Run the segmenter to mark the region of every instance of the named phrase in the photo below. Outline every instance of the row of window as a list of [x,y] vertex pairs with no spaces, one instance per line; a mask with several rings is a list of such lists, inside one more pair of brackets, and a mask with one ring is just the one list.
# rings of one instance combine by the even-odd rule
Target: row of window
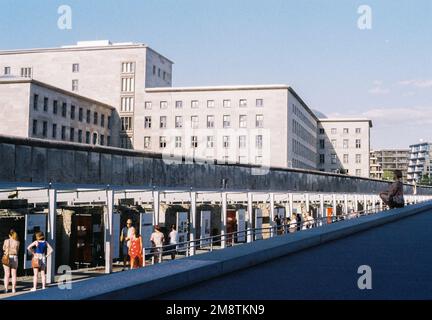
[[302,161],[294,158],[292,161],[292,167],[297,168],[312,170],[316,170],[316,168],[315,167],[305,163]]
[[[335,168],[332,168],[330,171],[330,172],[335,173],[340,173],[341,171],[340,167],[339,169]],[[361,176],[362,174],[362,170],[360,169],[356,169],[355,172],[355,176]],[[349,174],[349,169],[344,169],[344,173]],[[320,169],[320,171],[324,171],[324,169]]]
[[[356,154],[355,157],[355,163],[360,165],[362,156],[361,154]],[[320,164],[324,164],[326,163],[325,154],[320,154],[319,162]],[[337,164],[337,155],[335,154],[331,154],[331,164]],[[343,164],[348,164],[349,162],[349,154],[343,154]]]
[[158,68],[154,65],[153,66],[152,70],[153,76],[156,76],[156,73],[159,78],[163,77],[161,78],[164,80],[169,81],[170,77],[171,77],[170,73],[169,73]]
[[316,132],[316,124],[313,123],[294,103],[293,106],[293,113],[304,123],[311,129],[315,132]]
[[[348,149],[350,144],[349,143],[349,139],[345,139],[344,138],[342,147],[345,149]],[[325,143],[325,139],[320,139],[319,142],[319,147],[320,149],[324,149],[326,148]],[[355,142],[355,147],[356,149],[360,149],[361,147],[361,139],[356,139]],[[335,149],[336,149],[338,144],[336,139],[332,139],[331,142],[332,147]]]
[[[61,140],[81,143],[92,144],[96,145],[97,144],[111,146],[111,137],[107,136],[105,142],[105,135],[101,134],[99,136],[97,132],[90,133],[90,131],[86,131],[84,137],[83,135],[84,133],[82,129],[69,128],[65,126],[61,126],[59,133],[57,124],[53,123],[51,129],[50,139],[51,138],[56,140],[59,136]],[[33,136],[41,136],[44,138],[48,138],[49,134],[48,129],[48,123],[47,121],[39,121],[34,118],[32,126],[32,132]],[[42,124],[40,127],[39,123],[41,122]],[[67,132],[69,134],[67,137]]]
[[316,138],[308,131],[298,122],[297,122],[294,118],[292,122],[293,126],[293,133],[307,142],[311,145],[316,145]]
[[[216,142],[215,136],[208,136],[200,138],[205,141],[199,141],[198,136],[191,136],[190,143],[190,147],[194,148],[198,148],[199,143],[205,143],[206,148],[215,148]],[[242,135],[237,137],[237,147],[240,149],[247,149],[247,135]],[[255,149],[263,149],[263,135],[255,135]],[[183,146],[184,137],[180,136],[175,136],[173,142],[175,148],[182,148]],[[169,137],[163,136],[159,136],[159,148],[162,149],[167,148],[168,141]],[[231,148],[231,136],[222,136],[222,148]],[[144,149],[152,149],[152,136],[144,136]]]
[[[224,108],[228,108],[232,107],[232,100],[228,99],[226,99],[222,101],[222,105]],[[192,100],[190,103],[190,107],[193,109],[199,108],[200,106],[200,101],[198,100]],[[167,109],[169,106],[169,102],[167,101],[160,101],[159,104],[160,109]],[[215,100],[207,100],[207,108],[215,108],[216,105]],[[183,101],[179,100],[177,100],[174,105],[176,109],[181,109],[184,105]],[[246,107],[248,106],[247,99],[240,99],[239,102],[239,107]],[[264,103],[263,99],[256,99],[255,102],[255,106],[258,107],[263,107]],[[146,101],[145,104],[145,109],[150,110],[151,110],[153,105],[152,101]]]
[[[20,73],[21,77],[30,78],[32,78],[32,68],[30,67],[25,67],[20,69]],[[4,75],[11,75],[11,68],[10,66],[6,66],[3,71]]]
[[[61,110],[59,110],[59,104],[58,100],[52,100],[52,113],[56,115],[60,113],[62,117],[66,118],[68,113],[68,106],[66,102],[61,102]],[[111,127],[111,117],[107,115],[107,121],[105,121],[106,117],[105,114],[100,114],[100,118],[98,112],[93,112],[93,124],[96,125],[100,124],[101,127],[105,127],[106,122],[109,130]],[[77,116],[77,120],[84,123],[84,109],[80,106],[77,111],[76,105],[71,105],[69,115],[71,120],[75,120]],[[39,95],[34,93],[33,102],[33,109],[38,112],[39,109]],[[49,112],[49,98],[44,96],[43,101],[43,112]],[[90,124],[91,122],[91,110],[87,109],[85,116],[85,121]]]
[[294,154],[298,155],[306,159],[308,159],[312,161],[317,161],[312,159],[316,159],[316,153],[312,150],[295,139],[293,139],[293,150]]
[[[343,134],[349,134],[350,131],[349,128],[343,128]],[[331,134],[337,134],[337,128],[331,128]],[[357,134],[361,134],[361,128],[355,128],[355,133]],[[325,134],[325,130],[322,128],[319,129],[319,134]]]

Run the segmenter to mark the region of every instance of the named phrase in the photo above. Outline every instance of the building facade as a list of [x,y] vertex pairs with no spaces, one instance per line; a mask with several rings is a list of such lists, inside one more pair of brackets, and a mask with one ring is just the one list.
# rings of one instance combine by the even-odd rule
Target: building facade
[[371,151],[370,160],[370,177],[375,179],[388,180],[393,180],[393,172],[396,170],[400,170],[402,173],[404,182],[407,181],[408,160],[410,153],[410,149],[385,149],[383,150],[377,150]]
[[365,119],[323,119],[319,119],[318,132],[318,143],[317,147],[318,153],[318,170],[323,171],[337,173],[342,173],[364,177],[369,177],[370,165],[369,167],[370,145],[370,128],[373,126],[371,120]]
[[46,84],[38,81],[26,78],[2,77],[0,81],[0,117],[2,121],[0,128],[0,134],[21,137],[27,137],[78,143],[115,147],[119,145],[119,137],[120,121],[116,109],[108,105]]
[[431,176],[432,158],[432,144],[427,142],[424,142],[416,144],[410,146],[410,153],[408,165],[407,180],[410,183],[419,183],[425,175]]

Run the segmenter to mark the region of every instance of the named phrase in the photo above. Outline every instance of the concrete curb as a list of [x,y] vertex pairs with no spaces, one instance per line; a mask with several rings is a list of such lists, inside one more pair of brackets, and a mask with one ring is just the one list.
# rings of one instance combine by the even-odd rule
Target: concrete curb
[[171,291],[242,269],[273,260],[273,259],[335,240],[388,223],[396,221],[432,209],[432,201],[403,208],[383,212],[373,215],[340,222],[318,228],[277,237],[270,239],[241,245],[169,262],[140,269],[103,276],[74,284],[72,290],[62,290],[56,287],[45,290],[13,297],[5,300],[68,300],[105,299],[128,300],[147,299]]

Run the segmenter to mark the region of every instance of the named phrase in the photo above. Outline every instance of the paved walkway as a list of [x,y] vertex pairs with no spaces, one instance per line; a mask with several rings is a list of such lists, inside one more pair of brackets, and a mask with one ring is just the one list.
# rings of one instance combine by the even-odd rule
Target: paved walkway
[[[429,211],[335,241],[247,269],[157,297],[156,299],[177,299],[181,300],[212,299],[347,299],[432,299],[432,211]],[[360,290],[357,285],[360,276],[357,272],[360,265],[369,265],[372,270],[372,290]]]

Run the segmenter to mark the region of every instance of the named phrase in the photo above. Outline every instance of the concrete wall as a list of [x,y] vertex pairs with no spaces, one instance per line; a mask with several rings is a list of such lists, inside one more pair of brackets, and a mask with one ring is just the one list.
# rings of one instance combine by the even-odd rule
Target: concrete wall
[[[28,139],[0,136],[0,182],[76,183],[85,184],[174,187],[190,187],[208,189],[220,189],[222,178],[229,179],[227,189],[273,190],[286,192],[291,191],[304,191],[376,193],[388,187],[389,182],[318,172],[310,172],[302,170],[271,168],[267,174],[255,175],[257,169],[247,165],[191,164],[170,164],[165,162],[159,154],[145,153],[114,148],[94,147],[68,143],[60,143],[34,139]],[[432,194],[432,188],[418,188],[418,194]],[[404,192],[412,193],[412,187],[407,185]]]

